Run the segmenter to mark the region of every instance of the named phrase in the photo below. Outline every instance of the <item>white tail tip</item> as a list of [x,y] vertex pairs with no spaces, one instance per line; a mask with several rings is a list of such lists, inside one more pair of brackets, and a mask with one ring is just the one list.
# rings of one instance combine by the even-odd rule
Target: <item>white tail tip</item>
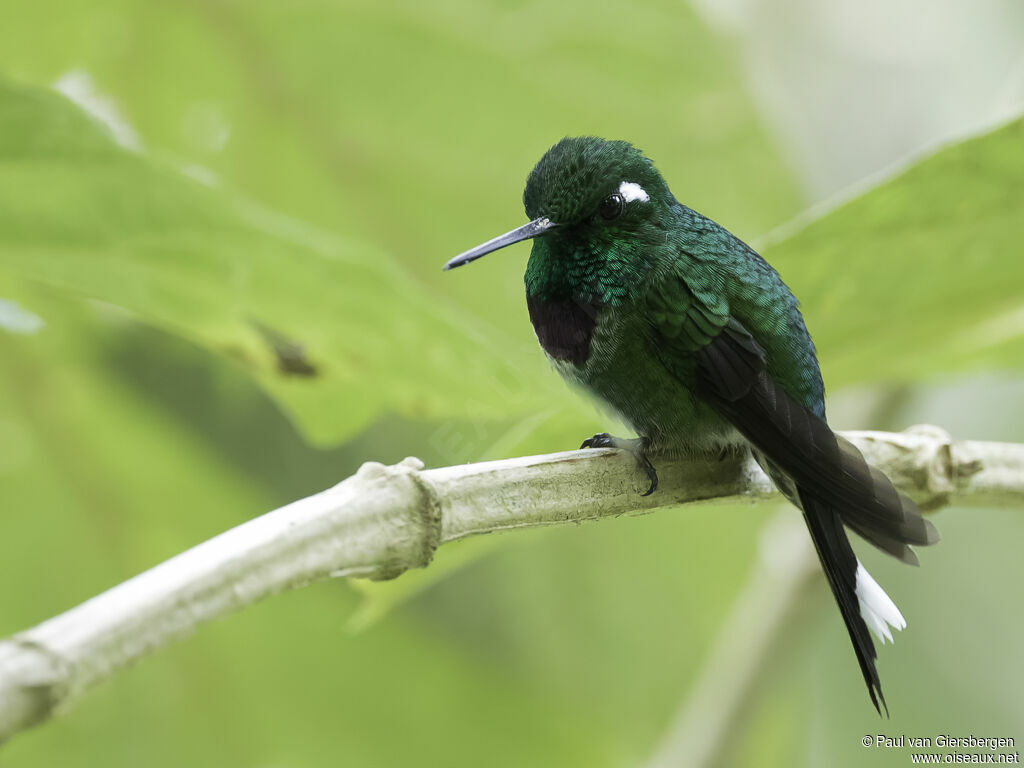
[[895,604],[858,560],[855,589],[859,604],[861,615],[867,625],[884,645],[886,641],[893,642],[890,626],[900,631],[906,627],[906,621]]

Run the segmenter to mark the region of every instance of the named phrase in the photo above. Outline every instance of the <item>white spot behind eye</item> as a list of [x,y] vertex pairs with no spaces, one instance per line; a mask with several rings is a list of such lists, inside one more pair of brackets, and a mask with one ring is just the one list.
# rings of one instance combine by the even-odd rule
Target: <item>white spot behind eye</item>
[[648,193],[638,184],[634,182],[623,181],[619,186],[618,192],[623,198],[625,202],[639,201],[647,203],[650,199]]

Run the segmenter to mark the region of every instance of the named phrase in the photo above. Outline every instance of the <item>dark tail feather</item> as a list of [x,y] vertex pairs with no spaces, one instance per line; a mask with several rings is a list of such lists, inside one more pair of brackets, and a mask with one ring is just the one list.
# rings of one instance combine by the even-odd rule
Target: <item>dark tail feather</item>
[[868,542],[908,564],[918,565],[918,558],[908,544],[931,545],[939,542],[939,534],[931,522],[923,518],[917,505],[905,495],[897,491],[885,474],[865,461],[860,451],[852,444],[840,436],[834,435],[842,457],[839,464],[843,474],[848,478],[849,486],[861,490],[857,495],[868,502],[843,504],[838,511],[844,523]]
[[799,497],[809,531],[819,558],[847,629],[873,704],[881,716],[881,706],[889,714],[875,663],[877,654],[866,623],[862,616],[857,589],[858,570],[860,566],[844,531],[841,518],[837,512],[800,491]]
[[932,522],[923,518],[916,504],[898,491],[881,471],[869,465],[855,446],[832,431],[825,419],[791,397],[783,386],[768,375],[762,349],[738,323],[732,322],[699,353],[699,374],[703,396],[805,493],[811,494],[836,512],[850,529],[883,551],[905,562],[917,565],[917,557],[908,545],[931,545],[940,539]]
[[784,386],[768,374],[766,356],[754,338],[736,320],[732,319],[698,354],[697,382],[700,394],[751,443],[760,462],[785,495],[801,507],[820,560],[848,630],[872,700],[879,713],[885,705],[875,664],[876,653],[868,627],[881,639],[891,639],[890,627],[902,628],[906,623],[896,606],[859,563],[845,534],[844,524],[877,547],[907,563],[918,564],[911,546],[937,543],[939,535],[912,500],[899,493],[883,472],[868,465],[857,448],[833,432],[825,420],[823,408],[793,400]]

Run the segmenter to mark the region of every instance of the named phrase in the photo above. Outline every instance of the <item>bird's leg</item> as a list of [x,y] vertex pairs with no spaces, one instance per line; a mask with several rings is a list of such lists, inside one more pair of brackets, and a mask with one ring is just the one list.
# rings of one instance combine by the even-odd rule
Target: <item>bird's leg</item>
[[609,447],[626,451],[632,454],[646,474],[650,483],[648,490],[641,495],[647,496],[653,493],[658,487],[658,474],[648,457],[649,441],[646,437],[641,437],[629,439],[616,437],[606,433],[599,433],[584,441],[580,448],[594,448]]

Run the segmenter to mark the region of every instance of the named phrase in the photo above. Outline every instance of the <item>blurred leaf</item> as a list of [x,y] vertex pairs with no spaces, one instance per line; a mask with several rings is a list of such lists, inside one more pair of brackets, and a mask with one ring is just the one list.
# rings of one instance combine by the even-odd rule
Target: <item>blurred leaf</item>
[[424,420],[455,416],[484,419],[520,411],[547,389],[569,401],[567,393],[541,367],[539,356],[520,364],[515,347],[489,342],[454,311],[433,299],[387,259],[368,246],[346,247],[335,239],[262,211],[114,145],[100,126],[58,95],[0,84],[0,267],[60,288],[113,303],[158,326],[183,335],[240,362],[292,413],[309,436],[324,443],[346,437],[389,410]]
[[[135,153],[119,149],[96,124],[53,94],[0,86],[0,270],[61,289],[49,302],[22,283],[0,293],[48,323],[36,336],[0,337],[0,507],[5,508],[3,582],[33,587],[7,590],[1,613],[12,630],[35,621],[304,488],[347,473],[362,458],[398,459],[407,451],[451,461],[568,447],[599,420],[547,370],[530,332],[521,294],[525,245],[476,269],[443,276],[437,268],[449,255],[522,221],[519,198],[525,173],[549,144],[567,132],[628,138],[652,154],[679,197],[748,238],[795,213],[800,195],[767,138],[721,44],[679,3],[654,2],[604,9],[591,3],[409,3],[96,0],[88,3],[14,0],[0,27],[0,69],[37,86],[55,81],[100,112]],[[346,589],[327,584],[280,598],[213,626],[118,677],[66,716],[4,747],[17,764],[424,765],[624,765],[642,761],[699,668],[752,558],[761,510],[707,508],[499,539],[497,556],[480,559],[468,543],[440,555],[439,566],[375,590],[365,610],[387,614],[357,637],[344,632],[356,602]],[[922,375],[985,361],[1005,366],[1019,350],[1013,302],[1021,148],[1005,131],[945,152],[820,221],[768,254],[804,302],[830,384]],[[792,644],[800,666],[763,700],[768,716],[742,753],[760,764],[831,758],[824,743],[855,760],[863,754],[846,730],[869,710],[833,608],[825,599],[828,654]],[[936,623],[926,665],[882,659],[891,704],[934,669],[916,696],[931,702],[929,725],[985,695],[967,680],[974,664],[948,666],[979,648],[972,634],[943,652],[947,634]],[[351,440],[335,453],[306,450],[240,373],[247,370],[317,441]],[[176,350],[147,328],[108,339],[124,313],[67,300],[67,293],[102,299],[190,342]],[[1004,680],[1002,713],[1018,714],[1019,659]],[[941,620],[947,591],[922,588],[917,609]],[[372,242],[358,245],[243,201],[233,190],[304,222]],[[994,572],[957,593],[959,603],[1008,578]],[[879,576],[893,590],[927,574],[905,570]],[[945,574],[962,585],[971,561],[966,548]],[[1018,622],[1005,610],[994,632],[1011,643]],[[984,670],[987,687],[1010,652],[1002,646]],[[826,686],[830,712],[802,688]],[[832,723],[808,733],[808,708]],[[181,371],[209,373],[205,388]]]
[[757,114],[730,47],[709,30],[686,3],[652,0],[623,7],[568,0],[558,4],[501,0],[379,3],[371,0],[201,0],[185,3],[155,3],[150,0],[8,0],[4,24],[0,26],[0,70],[41,86],[59,81],[120,115],[149,151],[176,157],[224,179],[264,205],[317,226],[381,246],[417,278],[509,336],[532,342],[523,299],[522,276],[528,245],[513,249],[478,268],[445,275],[438,268],[450,256],[523,222],[521,196],[526,175],[543,151],[564,135],[593,134],[632,140],[655,158],[679,198],[715,216],[740,234],[754,236],[794,215],[803,205],[794,179]]
[[131,324],[123,312],[95,306],[0,276],[0,296],[17,290],[24,308],[46,324],[32,334],[0,333],[0,489],[4,584],[18,584],[20,574],[33,582],[32,590],[10,589],[0,591],[0,634],[7,634],[48,617],[146,568],[234,525],[266,504],[268,494],[173,414],[108,369],[105,362],[119,335]]
[[[453,417],[485,419],[528,412],[544,390],[558,402],[574,402],[540,369],[538,356],[465,330],[471,323],[431,298],[385,258],[363,245],[357,257],[333,238],[270,215],[113,145],[100,127],[57,96],[6,86],[0,99],[0,158],[4,171],[0,211],[2,267],[126,307],[139,316],[241,360],[319,442],[338,440],[390,410],[423,420]],[[1015,181],[1024,163],[1021,121],[983,138],[949,149],[822,219],[768,253],[804,299],[830,382],[863,381],[879,374],[875,364],[884,359],[886,379],[920,376],[959,366],[983,356],[988,338],[1001,347],[1004,359],[1024,336],[1016,285],[1024,268],[1012,254],[1022,226]],[[884,306],[915,316],[914,323],[897,323]],[[962,291],[965,270],[972,275],[972,291]],[[863,338],[877,339],[867,353]]]
[[835,385],[883,381],[904,382],[975,366],[1020,367],[1024,347],[1024,260],[1020,255],[1024,230],[1024,120],[1018,120],[991,133],[939,151],[903,173],[847,203],[765,251],[766,257],[780,272],[802,301],[808,325],[818,346],[826,382]]
[[[84,764],[108,767],[204,765],[323,765],[341,761],[354,765],[445,764],[519,766],[544,758],[561,765],[609,765],[607,743],[588,731],[584,713],[560,710],[540,687],[512,678],[500,663],[470,661],[405,618],[396,617],[355,638],[344,629],[355,600],[343,583],[327,583],[265,602],[167,648],[95,690],[70,712],[4,745],[4,764],[42,766]],[[259,399],[249,378],[195,346],[161,349],[165,336],[139,327],[123,312],[9,280],[0,273],[0,295],[19,294],[21,311],[44,321],[31,332],[0,332],[0,502],[3,551],[0,569],[0,634],[7,635],[52,615],[268,507],[281,479],[264,484],[244,469],[256,459],[225,450],[205,403],[175,404],[153,398],[130,377],[162,353],[181,365],[173,385],[195,393],[204,365],[226,371],[217,381],[267,435],[278,417],[269,401]],[[135,356],[126,360],[120,347],[125,341]],[[154,349],[140,349],[143,336]],[[280,455],[275,444],[263,451]]]

